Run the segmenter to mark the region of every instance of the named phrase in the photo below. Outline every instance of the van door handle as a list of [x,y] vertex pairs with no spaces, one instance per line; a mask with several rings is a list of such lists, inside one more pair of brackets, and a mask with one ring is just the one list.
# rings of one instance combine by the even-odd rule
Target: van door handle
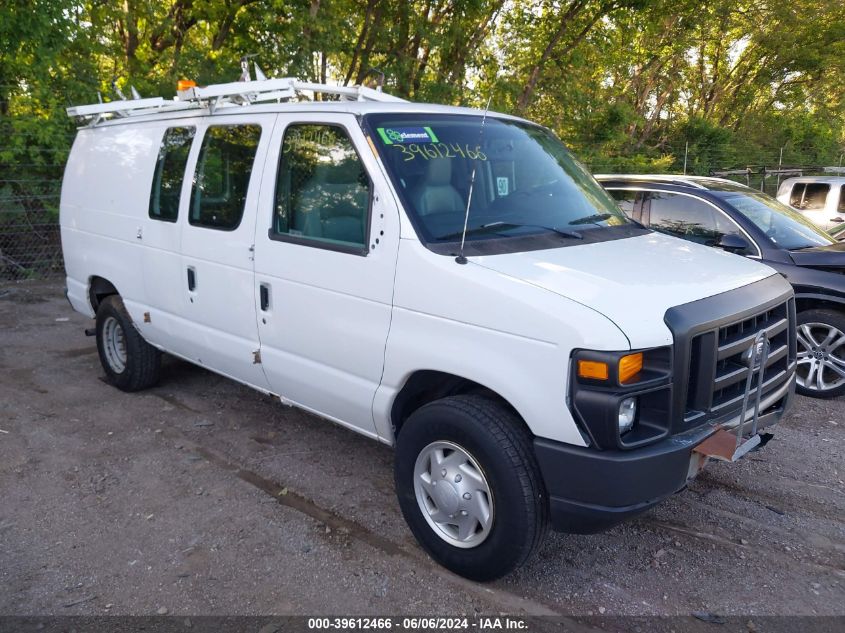
[[194,267],[187,267],[187,277],[188,287],[189,291],[194,291],[196,287],[196,273]]
[[260,286],[260,309],[265,312],[269,309],[270,299],[270,287],[266,284],[262,283]]

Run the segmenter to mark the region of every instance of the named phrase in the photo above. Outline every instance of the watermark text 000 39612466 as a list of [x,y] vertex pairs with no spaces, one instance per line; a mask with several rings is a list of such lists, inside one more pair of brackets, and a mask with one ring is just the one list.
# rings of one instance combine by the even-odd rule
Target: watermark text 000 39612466
[[358,630],[433,631],[461,631],[468,630],[483,631],[506,630],[528,630],[528,624],[525,618],[506,616],[477,616],[473,617],[459,616],[450,617],[446,616],[409,616],[405,617],[328,617],[308,618],[306,627],[310,630],[339,630],[343,631]]

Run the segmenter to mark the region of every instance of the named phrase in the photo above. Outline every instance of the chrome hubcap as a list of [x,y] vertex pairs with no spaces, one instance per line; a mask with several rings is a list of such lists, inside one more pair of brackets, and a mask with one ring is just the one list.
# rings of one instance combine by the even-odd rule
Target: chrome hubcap
[[799,326],[797,336],[798,347],[797,360],[797,382],[804,388],[817,391],[824,391],[837,388],[845,382],[845,333],[829,324],[819,323],[807,323]]
[[118,321],[113,317],[108,317],[103,324],[102,335],[103,348],[105,353],[106,359],[111,369],[116,373],[122,373],[126,366],[127,357],[124,332],[122,327]]
[[419,454],[414,469],[414,485],[416,498],[423,515],[438,536],[452,545],[463,548],[472,548],[481,544],[488,536],[493,525],[494,513],[493,497],[483,471],[469,452],[455,443],[438,441],[427,445]]

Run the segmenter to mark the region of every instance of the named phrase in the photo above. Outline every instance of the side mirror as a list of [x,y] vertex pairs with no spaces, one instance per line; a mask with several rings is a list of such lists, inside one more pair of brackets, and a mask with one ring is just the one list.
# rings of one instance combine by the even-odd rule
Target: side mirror
[[744,237],[736,234],[724,234],[715,245],[716,247],[731,253],[739,254],[743,254],[748,250],[750,245]]

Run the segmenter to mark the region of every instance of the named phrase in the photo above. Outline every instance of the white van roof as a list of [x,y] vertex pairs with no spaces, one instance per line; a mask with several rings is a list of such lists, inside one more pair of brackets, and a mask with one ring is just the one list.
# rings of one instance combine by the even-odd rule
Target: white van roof
[[802,176],[800,177],[793,177],[783,180],[781,186],[788,183],[790,184],[795,183],[817,183],[840,184],[845,183],[845,176]]

